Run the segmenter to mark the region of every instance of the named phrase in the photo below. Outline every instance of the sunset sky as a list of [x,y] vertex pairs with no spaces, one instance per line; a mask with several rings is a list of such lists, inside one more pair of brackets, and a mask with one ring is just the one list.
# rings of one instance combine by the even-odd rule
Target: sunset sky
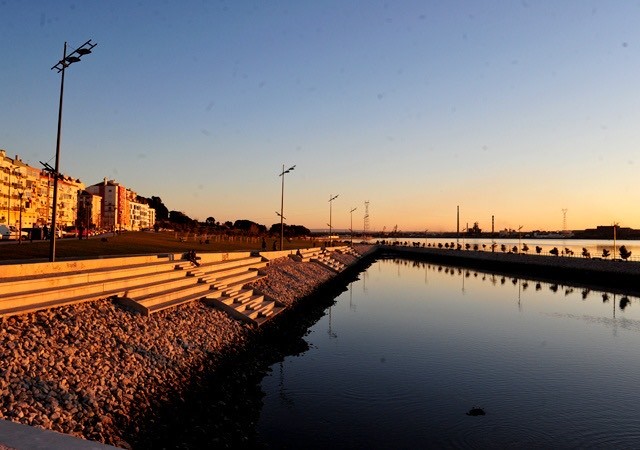
[[203,221],[208,215],[220,220],[250,219],[268,226],[279,221],[282,164],[297,166],[285,179],[285,215],[287,223],[327,229],[330,195],[340,195],[333,203],[333,227],[348,228],[352,208],[355,229],[362,229],[365,200],[370,202],[370,229],[455,230],[458,204],[462,226],[476,222],[487,231],[495,214],[497,228],[562,229],[564,207],[570,230],[610,224],[640,228],[640,197],[637,156],[640,149],[640,1],[311,1],[34,1],[0,0],[0,148],[34,166],[54,161],[60,75],[50,69],[61,58],[65,40],[73,50],[89,39],[99,43],[92,54],[67,69],[65,82],[61,171],[91,185],[108,176],[144,196],[160,196],[167,206]]

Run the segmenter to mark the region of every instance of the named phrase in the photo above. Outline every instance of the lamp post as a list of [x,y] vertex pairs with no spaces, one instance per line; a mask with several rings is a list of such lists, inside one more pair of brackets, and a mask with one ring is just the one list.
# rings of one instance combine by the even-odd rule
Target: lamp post
[[284,222],[283,224],[284,218],[283,213],[284,191],[284,175],[294,170],[296,166],[294,165],[285,171],[283,163],[281,175],[278,175],[282,178],[281,199],[281,209],[279,214],[281,221],[281,227],[280,246],[280,250],[283,250],[284,232]]
[[7,215],[7,225],[11,225],[12,223],[10,219],[11,219],[11,189],[12,185],[11,178],[12,173],[16,175],[17,176],[21,175],[19,171],[17,169],[13,169],[9,168],[9,183],[8,194]]
[[22,240],[22,209],[23,201],[22,203],[23,197],[23,191],[19,191],[18,195],[19,197],[20,202],[19,219],[19,229],[18,240],[18,244],[21,244]]
[[332,202],[340,195],[338,194],[334,196],[330,195],[329,201],[330,205],[330,212],[329,231],[329,245],[331,248],[332,242]]
[[350,217],[351,215],[350,222],[350,245],[353,246],[353,212],[358,208],[356,207],[355,207],[350,210]]
[[613,227],[613,258],[614,262],[616,258],[616,230],[619,224],[618,222],[614,222]]
[[49,261],[54,262],[55,258],[56,223],[57,207],[58,180],[60,175],[59,168],[62,114],[65,69],[70,65],[81,60],[81,56],[91,54],[92,50],[97,44],[89,40],[67,55],[67,42],[64,43],[63,56],[50,70],[56,69],[58,73],[61,73],[61,79],[59,105],[57,132],[56,146],[55,167],[53,171],[54,180],[52,217]]

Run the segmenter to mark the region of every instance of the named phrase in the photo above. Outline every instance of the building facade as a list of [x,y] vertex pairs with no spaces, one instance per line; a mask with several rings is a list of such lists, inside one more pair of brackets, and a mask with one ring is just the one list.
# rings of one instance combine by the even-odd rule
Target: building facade
[[[59,229],[80,225],[88,229],[97,228],[112,231],[150,229],[155,225],[155,210],[149,206],[144,198],[114,180],[104,180],[85,189],[84,183],[69,176],[60,175],[58,179],[57,214],[56,222]],[[50,226],[53,209],[54,176],[48,171],[30,166],[22,161],[17,155],[13,158],[7,156],[6,150],[0,149],[0,223],[25,228]]]

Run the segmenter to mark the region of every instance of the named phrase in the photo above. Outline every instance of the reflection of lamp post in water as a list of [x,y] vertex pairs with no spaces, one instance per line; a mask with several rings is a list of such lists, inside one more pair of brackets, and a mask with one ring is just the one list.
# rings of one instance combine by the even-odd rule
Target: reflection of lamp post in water
[[337,334],[332,331],[332,306],[333,306],[332,304],[329,308],[329,321],[328,334],[330,338],[337,338]]

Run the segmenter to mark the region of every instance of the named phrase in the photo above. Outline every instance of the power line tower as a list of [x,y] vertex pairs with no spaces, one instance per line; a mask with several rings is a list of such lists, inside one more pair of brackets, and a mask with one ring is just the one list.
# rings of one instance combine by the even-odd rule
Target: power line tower
[[367,237],[369,233],[369,225],[370,227],[369,218],[369,201],[365,201],[364,203],[365,207],[364,219],[363,230],[363,238]]
[[563,216],[563,233],[566,233],[567,231],[567,213],[568,209],[567,208],[563,208],[562,210]]

